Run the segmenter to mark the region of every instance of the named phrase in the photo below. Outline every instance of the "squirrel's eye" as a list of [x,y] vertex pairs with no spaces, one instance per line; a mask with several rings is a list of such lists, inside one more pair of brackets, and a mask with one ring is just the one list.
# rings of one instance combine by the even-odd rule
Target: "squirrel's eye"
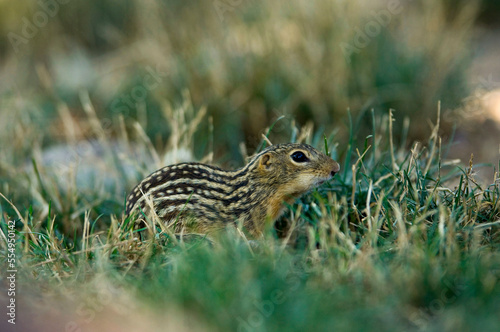
[[296,162],[300,163],[309,161],[309,160],[303,152],[297,151],[290,156]]

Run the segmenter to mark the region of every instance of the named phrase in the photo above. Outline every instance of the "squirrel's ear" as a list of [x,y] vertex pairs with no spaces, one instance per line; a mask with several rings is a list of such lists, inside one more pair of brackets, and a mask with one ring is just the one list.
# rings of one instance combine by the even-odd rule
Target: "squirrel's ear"
[[269,170],[272,166],[272,157],[270,153],[265,153],[267,154],[262,155],[259,162],[259,168],[262,169]]

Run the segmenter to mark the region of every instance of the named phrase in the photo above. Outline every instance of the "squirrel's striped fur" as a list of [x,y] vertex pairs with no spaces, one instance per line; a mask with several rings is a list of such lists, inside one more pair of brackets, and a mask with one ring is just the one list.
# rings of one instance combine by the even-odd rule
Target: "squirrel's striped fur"
[[128,196],[126,204],[126,215],[139,214],[141,221],[144,216],[158,216],[168,227],[174,223],[175,232],[207,233],[224,227],[229,224],[240,224],[253,236],[258,236],[281,215],[285,207],[284,202],[291,204],[301,195],[333,177],[340,169],[339,164],[324,154],[307,144],[274,144],[253,157],[246,166],[238,170],[228,171],[212,166],[199,163],[184,163],[167,166],[154,172],[139,183]]

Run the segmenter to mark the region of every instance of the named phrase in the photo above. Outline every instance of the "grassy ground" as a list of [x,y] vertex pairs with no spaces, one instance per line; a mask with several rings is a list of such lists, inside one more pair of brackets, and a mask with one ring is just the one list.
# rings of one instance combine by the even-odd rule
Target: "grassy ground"
[[[20,205],[13,206],[3,199],[1,255],[9,255],[7,221],[15,220],[15,252],[17,261],[18,321],[25,330],[64,330],[74,331],[121,330],[154,331],[166,328],[176,330],[250,331],[295,330],[385,330],[390,331],[437,330],[492,330],[499,324],[500,296],[500,222],[500,177],[495,173],[490,186],[481,188],[474,182],[473,165],[462,168],[444,158],[446,148],[437,135],[438,123],[427,144],[414,144],[409,152],[403,142],[393,142],[391,115],[380,117],[367,113],[373,124],[373,133],[365,138],[356,136],[358,121],[351,121],[351,137],[346,148],[340,148],[334,135],[326,136],[319,132],[306,136],[307,130],[292,131],[291,140],[302,140],[327,150],[335,158],[343,154],[342,170],[334,180],[304,197],[290,211],[275,234],[270,234],[252,247],[241,233],[229,229],[215,245],[201,239],[179,240],[161,232],[152,240],[140,242],[122,216],[121,195],[111,198],[108,213],[102,210],[103,201],[95,201],[78,214],[83,198],[76,192],[57,195],[59,174],[43,169],[35,158],[27,168],[37,168],[29,181],[31,189],[47,202],[48,211]],[[109,170],[119,171],[118,155],[106,157]],[[65,223],[81,224],[83,228],[75,227],[72,233],[65,230]],[[105,184],[90,189],[97,198]],[[35,318],[27,321],[26,312]]]
[[[495,16],[493,0],[480,10],[479,1],[420,0],[399,2],[402,7],[392,8],[393,1],[201,1],[76,0],[50,8],[47,23],[39,20],[47,10],[41,2],[0,2],[0,307],[16,299],[16,326],[0,318],[0,331],[41,331],[303,331],[307,330],[460,331],[493,330],[500,324],[500,182],[499,167],[489,167],[489,184],[477,183],[475,173],[481,165],[446,158],[452,148],[453,124],[457,119],[474,125],[475,113],[460,107],[469,94],[465,76],[472,52],[469,41],[478,11],[487,19]],[[214,245],[201,238],[179,239],[161,231],[150,241],[140,242],[123,215],[125,195],[143,177],[161,166],[181,161],[200,161],[232,168],[244,165],[245,157],[263,148],[262,132],[274,142],[307,142],[332,155],[341,165],[341,172],[330,182],[303,197],[258,245],[251,245],[242,233],[230,228]],[[39,28],[28,29],[37,20]]]

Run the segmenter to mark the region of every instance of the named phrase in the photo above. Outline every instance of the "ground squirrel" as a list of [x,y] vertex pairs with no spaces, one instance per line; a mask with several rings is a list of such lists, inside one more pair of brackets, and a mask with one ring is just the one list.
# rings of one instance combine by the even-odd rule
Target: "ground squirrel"
[[[257,237],[285,211],[285,203],[291,204],[300,196],[315,187],[332,178],[341,169],[337,162],[309,145],[291,143],[273,145],[254,156],[247,165],[238,170],[230,171],[223,170],[217,167],[199,163],[184,163],[167,166],[154,172],[139,183],[128,196],[126,204],[126,216],[137,214],[142,221],[143,216],[157,216],[168,226],[173,226],[175,232],[198,233],[205,233],[222,228],[228,224],[241,225],[252,237]],[[150,210],[152,206],[155,213]]]

